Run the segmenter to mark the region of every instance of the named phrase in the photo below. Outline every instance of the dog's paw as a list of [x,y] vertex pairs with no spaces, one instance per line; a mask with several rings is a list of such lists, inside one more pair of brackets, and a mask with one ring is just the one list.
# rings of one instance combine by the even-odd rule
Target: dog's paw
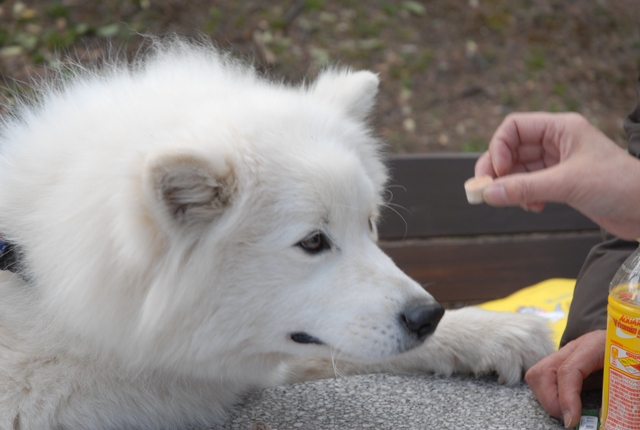
[[497,338],[493,340],[497,347],[498,351],[502,351],[502,354],[498,354],[495,358],[490,369],[498,373],[498,382],[510,385],[518,383],[521,379],[524,373],[541,359],[551,353],[556,349],[551,339],[551,332],[548,321],[538,316],[514,314],[511,321],[504,321],[507,325],[497,334]]
[[476,308],[466,308],[452,313],[455,324],[460,324],[466,327],[465,333],[461,333],[455,328],[450,335],[455,338],[462,337],[464,343],[459,360],[463,361],[467,358],[466,364],[472,372],[477,374],[495,371],[499,376],[498,382],[510,385],[518,383],[526,371],[541,359],[556,349],[551,339],[551,331],[548,321],[539,316],[487,311]]

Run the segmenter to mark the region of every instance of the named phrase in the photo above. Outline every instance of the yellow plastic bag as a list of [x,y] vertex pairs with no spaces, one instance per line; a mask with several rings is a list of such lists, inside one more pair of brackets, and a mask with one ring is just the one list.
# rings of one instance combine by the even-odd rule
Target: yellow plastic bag
[[505,298],[488,302],[478,305],[481,308],[494,311],[498,311],[535,314],[544,317],[550,321],[553,334],[553,339],[558,347],[566,325],[568,313],[571,302],[576,281],[575,279],[550,279],[518,291]]

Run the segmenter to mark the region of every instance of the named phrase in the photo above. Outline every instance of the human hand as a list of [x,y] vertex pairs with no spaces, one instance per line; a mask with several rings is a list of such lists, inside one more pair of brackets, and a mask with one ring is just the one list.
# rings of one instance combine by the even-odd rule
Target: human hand
[[525,375],[525,379],[534,394],[546,412],[553,416],[563,419],[566,428],[573,428],[578,424],[582,411],[580,395],[583,385],[583,381],[592,373],[603,368],[606,338],[606,330],[598,330],[586,334],[570,342],[559,350],[545,357],[532,367]]
[[489,175],[497,179],[483,193],[484,201],[495,206],[519,205],[529,210],[540,211],[548,201],[567,203],[610,232],[623,238],[634,239],[640,235],[640,162],[628,154],[578,114],[525,113],[508,115],[495,132],[488,149],[476,163],[475,176]]

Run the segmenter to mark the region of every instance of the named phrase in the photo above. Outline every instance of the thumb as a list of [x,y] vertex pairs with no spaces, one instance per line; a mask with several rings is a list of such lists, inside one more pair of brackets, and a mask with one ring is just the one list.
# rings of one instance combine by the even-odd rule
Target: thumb
[[492,184],[483,191],[483,198],[485,202],[493,206],[511,206],[520,205],[524,207],[549,201],[564,201],[563,197],[563,185],[562,181],[558,181],[552,167],[547,169],[534,172],[513,174],[496,179]]

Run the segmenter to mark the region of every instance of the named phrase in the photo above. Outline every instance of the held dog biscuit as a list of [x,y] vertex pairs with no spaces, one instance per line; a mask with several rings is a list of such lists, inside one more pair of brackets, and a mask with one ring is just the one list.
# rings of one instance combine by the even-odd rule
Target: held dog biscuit
[[489,175],[471,178],[464,182],[464,186],[468,202],[471,204],[479,204],[484,202],[483,197],[483,191],[493,182],[493,178]]

